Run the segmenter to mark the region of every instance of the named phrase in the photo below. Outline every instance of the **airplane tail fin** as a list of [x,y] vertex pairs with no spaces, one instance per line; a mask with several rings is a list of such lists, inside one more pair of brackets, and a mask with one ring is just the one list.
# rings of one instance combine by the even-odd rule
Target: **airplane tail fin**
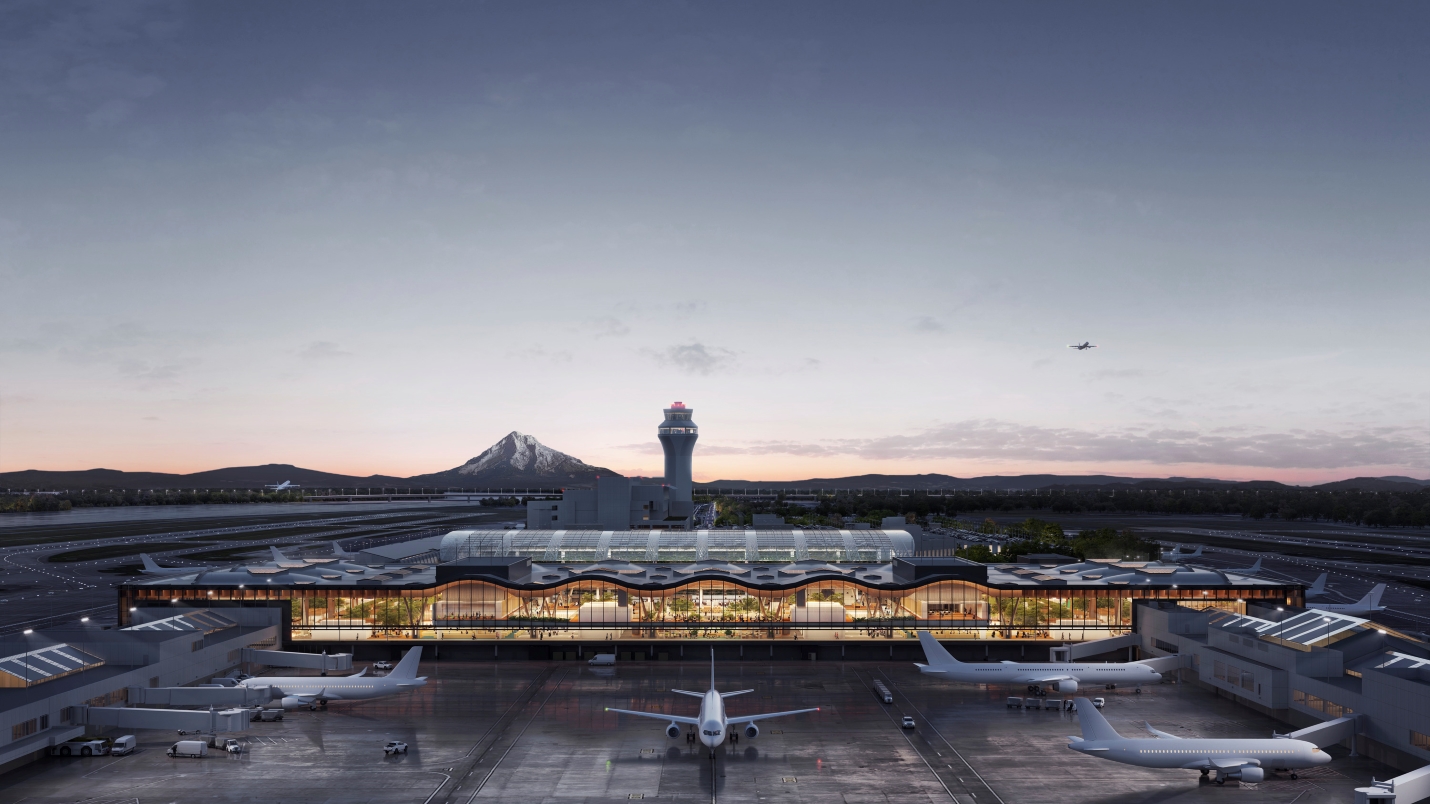
[[275,561],[287,561],[287,559],[276,546],[270,546],[272,556]]
[[416,678],[422,651],[422,646],[414,646],[407,653],[388,674],[388,678],[408,679]]
[[961,664],[927,631],[918,631],[918,637],[930,666],[949,665]]
[[349,557],[353,555],[344,549],[337,540],[332,541],[333,552],[334,556],[341,557]]
[[1263,559],[1258,558],[1249,569],[1248,568],[1245,574],[1250,575],[1257,575],[1261,570]]
[[1194,552],[1187,556],[1187,558],[1198,558],[1202,556],[1203,548],[1200,544]]
[[1326,585],[1328,578],[1328,573],[1322,573],[1307,590],[1306,593],[1309,596],[1317,596],[1325,594],[1326,590]]
[[140,556],[142,562],[145,569],[151,571],[157,571],[163,569],[146,553],[141,553]]
[[1090,700],[1084,697],[1079,697],[1074,700],[1081,729],[1084,739],[1091,741],[1119,740],[1123,739]]
[[715,652],[712,646],[710,650],[711,658],[711,680],[709,689],[714,690],[715,688]]
[[1369,608],[1373,609],[1379,607],[1381,598],[1387,587],[1384,583],[1376,585],[1361,601]]

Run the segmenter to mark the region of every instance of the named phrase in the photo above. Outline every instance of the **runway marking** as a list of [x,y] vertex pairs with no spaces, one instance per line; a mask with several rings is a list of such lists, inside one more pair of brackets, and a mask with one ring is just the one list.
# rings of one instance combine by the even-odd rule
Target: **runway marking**
[[[950,749],[1000,804],[1006,804],[991,786],[966,759],[937,728],[921,709],[917,707],[909,696],[903,692],[896,682],[881,669],[877,672],[887,680],[890,687],[902,697],[909,704],[909,708],[918,714],[920,718]],[[972,796],[977,796],[969,791]]]

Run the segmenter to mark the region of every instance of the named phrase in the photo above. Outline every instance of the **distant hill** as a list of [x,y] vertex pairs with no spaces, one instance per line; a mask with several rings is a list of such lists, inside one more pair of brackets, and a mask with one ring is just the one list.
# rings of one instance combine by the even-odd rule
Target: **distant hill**
[[1418,491],[1430,485],[1430,481],[1423,481],[1405,477],[1381,477],[1377,478],[1359,477],[1315,486],[1313,488],[1318,490],[1341,491],[1356,490],[1378,492],[1413,492]]
[[120,489],[257,489],[287,481],[304,488],[362,488],[366,487],[411,488],[430,487],[491,488],[515,487],[550,488],[592,485],[597,475],[616,476],[616,472],[587,464],[574,457],[542,445],[535,437],[513,432],[464,465],[446,471],[405,478],[379,475],[360,477],[329,473],[283,464],[227,468],[188,474],[176,474],[98,469],[74,471],[27,470],[0,474],[0,488],[42,490]]
[[[961,478],[940,474],[896,475],[871,474],[844,478],[820,478],[790,481],[719,480],[695,484],[702,488],[720,488],[781,489],[785,488],[832,489],[891,488],[911,490],[986,490],[1009,491],[1097,486],[1134,486],[1142,488],[1204,488],[1210,486],[1239,486],[1236,481],[1179,478],[1153,479],[1099,475],[1075,476],[1050,475],[988,476]],[[1271,486],[1282,486],[1271,481],[1256,481]]]

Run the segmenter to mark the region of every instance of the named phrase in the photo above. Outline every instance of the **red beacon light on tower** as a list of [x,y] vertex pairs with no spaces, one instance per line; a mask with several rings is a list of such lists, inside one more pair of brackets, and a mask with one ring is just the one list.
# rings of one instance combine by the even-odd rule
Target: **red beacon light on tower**
[[671,404],[671,409],[685,409],[685,404],[680,401],[676,401]]

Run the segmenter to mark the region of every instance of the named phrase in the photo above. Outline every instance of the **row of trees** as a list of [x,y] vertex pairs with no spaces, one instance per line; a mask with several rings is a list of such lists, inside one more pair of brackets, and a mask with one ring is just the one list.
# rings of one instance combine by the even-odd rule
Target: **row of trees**
[[219,504],[300,502],[304,499],[301,491],[274,492],[250,490],[208,491],[155,490],[151,491],[86,491],[49,494],[0,495],[0,512],[22,512],[65,511],[74,508],[167,505]]
[[752,501],[730,498],[715,498],[719,524],[747,524],[754,513],[770,513],[785,516],[788,522],[804,525],[840,524],[846,516],[877,526],[883,517],[904,514],[923,522],[931,515],[953,516],[986,512],[1115,513],[1145,513],[1195,515],[1238,515],[1254,519],[1319,520],[1378,526],[1419,527],[1430,525],[1430,487],[1415,491],[1382,492],[1338,491],[1291,488],[1245,489],[1081,489],[967,493],[933,496],[922,492],[857,494],[842,492],[820,498],[814,508],[796,505],[783,499]]
[[982,545],[972,545],[955,552],[958,556],[985,563],[1013,560],[1015,556],[1043,553],[1066,555],[1082,560],[1101,558],[1144,560],[1156,559],[1160,554],[1160,547],[1155,543],[1143,540],[1130,530],[1119,531],[1111,528],[1084,530],[1071,537],[1066,536],[1060,525],[1031,517],[1023,522],[1010,525],[1001,525],[988,518],[978,529],[981,533],[998,535],[1011,540],[1001,546],[1002,552],[995,555],[989,547]]

